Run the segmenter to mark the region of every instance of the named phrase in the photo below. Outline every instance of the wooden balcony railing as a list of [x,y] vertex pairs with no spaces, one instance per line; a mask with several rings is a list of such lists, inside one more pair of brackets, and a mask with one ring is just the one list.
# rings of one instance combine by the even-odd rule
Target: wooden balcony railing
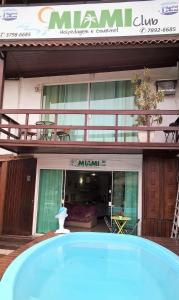
[[[69,144],[73,142],[82,144],[91,142],[116,144],[127,143],[141,143],[139,139],[139,133],[143,132],[147,133],[146,138],[142,143],[166,143],[178,146],[179,136],[179,127],[175,126],[169,127],[169,124],[175,121],[179,114],[179,110],[153,110],[151,111],[127,110],[62,110],[18,109],[0,109],[0,141],[8,140],[20,143],[21,141],[29,143],[39,141],[43,143],[65,143]],[[147,126],[135,126],[135,120],[137,115],[163,115],[163,125]],[[151,132],[155,132],[156,135],[153,141],[151,138]]]

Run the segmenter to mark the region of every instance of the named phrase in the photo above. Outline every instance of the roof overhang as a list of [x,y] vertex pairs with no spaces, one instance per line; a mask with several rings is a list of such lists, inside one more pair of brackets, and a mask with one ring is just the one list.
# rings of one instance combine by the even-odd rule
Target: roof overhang
[[0,42],[0,50],[6,55],[5,77],[9,78],[30,77],[59,75],[115,71],[136,69],[140,69],[145,67],[152,68],[175,66],[179,59],[179,35],[161,36],[110,38],[88,39],[43,40],[32,40],[4,41]]
[[167,151],[174,152],[178,151],[178,145],[173,143],[138,143],[123,142],[115,144],[104,142],[99,143],[95,142],[80,143],[64,142],[55,142],[43,141],[43,143],[38,141],[22,141],[0,140],[1,147],[11,152],[19,154],[42,154],[51,153],[58,154],[62,153],[71,154],[118,154],[141,154],[146,151]]

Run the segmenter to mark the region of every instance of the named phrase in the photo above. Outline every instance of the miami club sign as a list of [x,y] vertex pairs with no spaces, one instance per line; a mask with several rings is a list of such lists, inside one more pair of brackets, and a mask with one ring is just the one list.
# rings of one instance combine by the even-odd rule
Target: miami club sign
[[106,166],[106,161],[104,160],[90,160],[76,159],[72,159],[71,162],[71,166],[76,167],[83,167],[81,168],[93,167],[95,168],[102,167]]
[[19,7],[0,7],[0,40],[39,39],[91,38],[104,37],[137,36],[179,34],[179,13],[178,9],[179,5],[179,0],[173,1],[156,1],[134,2],[85,4],[37,6]]

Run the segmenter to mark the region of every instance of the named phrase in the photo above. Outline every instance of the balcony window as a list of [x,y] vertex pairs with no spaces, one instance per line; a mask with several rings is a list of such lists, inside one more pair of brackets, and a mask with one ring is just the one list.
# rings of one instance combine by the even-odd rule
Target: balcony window
[[[79,109],[118,110],[122,109],[123,110],[134,109],[134,99],[131,81],[112,81],[110,82],[100,82],[90,83],[72,84],[48,86],[44,86],[42,106],[45,109]],[[95,130],[89,130],[87,134],[88,141],[114,141],[115,135],[114,130],[109,131]],[[94,115],[92,116],[88,116],[88,125],[95,126],[95,125],[104,126],[106,125],[111,126],[115,126],[115,115]],[[84,114],[79,115],[63,114],[58,117],[58,124],[78,126],[79,125],[84,125]],[[119,126],[130,125],[134,125],[134,117],[130,116],[120,116],[118,123]],[[135,141],[135,134],[130,135],[130,131],[126,137],[125,132],[121,131],[118,134],[118,141]],[[83,136],[83,130],[74,130],[71,134],[72,140],[82,140]]]

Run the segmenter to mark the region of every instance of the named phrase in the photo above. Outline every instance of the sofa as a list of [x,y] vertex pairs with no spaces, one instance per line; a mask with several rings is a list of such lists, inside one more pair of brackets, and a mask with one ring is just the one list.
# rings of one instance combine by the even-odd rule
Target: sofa
[[72,226],[86,228],[90,229],[91,228],[97,224],[97,218],[96,209],[95,205],[90,205],[78,203],[73,203],[75,204],[68,204],[66,205],[68,217],[67,217],[65,222],[65,226]]

